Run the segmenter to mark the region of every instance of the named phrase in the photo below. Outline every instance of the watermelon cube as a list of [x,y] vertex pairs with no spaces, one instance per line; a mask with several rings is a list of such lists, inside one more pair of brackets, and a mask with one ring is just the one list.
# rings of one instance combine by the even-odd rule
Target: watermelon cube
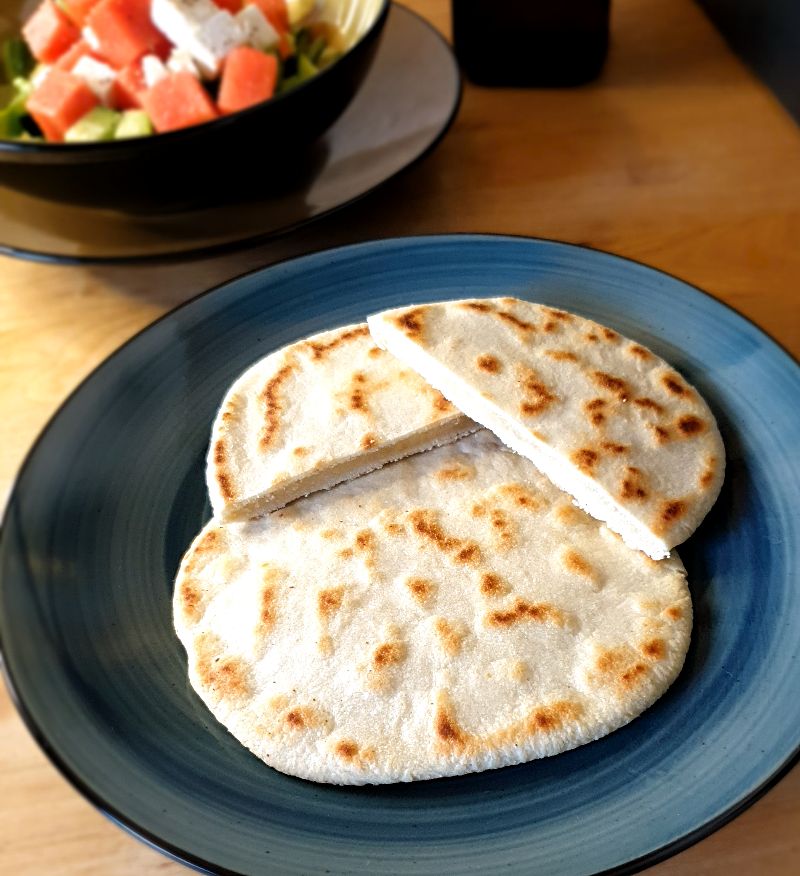
[[211,99],[200,82],[190,72],[171,73],[157,82],[143,95],[143,106],[157,132],[171,131],[210,121],[217,117],[217,112]]
[[80,32],[59,8],[50,0],[43,0],[22,28],[22,34],[32,53],[40,62],[52,64],[80,37]]
[[90,57],[99,60],[90,47],[85,41],[81,39],[74,43],[65,53],[61,55],[55,65],[59,69],[70,72],[78,61],[83,57]]
[[27,99],[27,110],[41,129],[48,141],[62,141],[67,130],[77,121],[98,104],[98,98],[81,78],[54,67]]
[[91,10],[100,0],[59,0],[59,5],[65,13],[77,26],[82,28],[86,23],[87,16]]
[[141,60],[137,60],[122,69],[114,82],[109,97],[109,102],[112,107],[122,110],[137,109],[142,106],[144,94],[148,90],[142,67]]
[[288,7],[285,0],[249,0],[261,9],[265,16],[276,30],[283,34],[287,33],[290,27]]
[[278,73],[278,63],[276,57],[242,45],[232,50],[225,60],[218,96],[218,107],[222,113],[229,114],[253,106],[268,99],[274,94]]
[[87,24],[95,34],[100,46],[99,52],[110,64],[118,69],[125,67],[143,55],[151,52],[160,53],[166,51],[164,37],[151,21],[150,14],[150,0],[101,0],[91,10],[87,17]]

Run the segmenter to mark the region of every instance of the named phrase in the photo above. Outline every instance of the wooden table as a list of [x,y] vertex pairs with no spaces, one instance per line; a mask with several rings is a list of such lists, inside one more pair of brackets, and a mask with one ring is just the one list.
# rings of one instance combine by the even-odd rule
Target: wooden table
[[[225,279],[298,252],[380,236],[426,232],[487,231],[544,236],[593,245],[649,263],[699,285],[753,319],[796,356],[800,353],[800,321],[797,284],[800,266],[800,131],[771,95],[734,56],[691,0],[614,0],[613,47],[604,76],[590,87],[567,91],[485,90],[466,85],[460,117],[437,151],[410,172],[354,207],[278,242],[236,255],[168,267],[55,267],[0,258],[0,506],[29,445],[60,402],[83,377],[123,341],[170,308]],[[97,876],[186,872],[109,824],[61,778],[30,739],[4,691],[0,695],[0,872]],[[795,874],[800,872],[800,769],[796,769],[748,812],[709,838],[650,871],[656,874]],[[444,0],[414,0],[408,4],[449,33],[449,4]]]

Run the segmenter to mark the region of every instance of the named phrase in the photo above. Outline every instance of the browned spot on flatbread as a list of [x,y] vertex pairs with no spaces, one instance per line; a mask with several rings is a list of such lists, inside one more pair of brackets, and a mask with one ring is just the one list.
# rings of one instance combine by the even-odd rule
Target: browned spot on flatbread
[[195,641],[195,649],[197,656],[195,669],[202,687],[214,693],[219,699],[236,701],[250,695],[251,691],[246,665],[240,658],[228,655],[224,656],[219,653],[223,643],[216,637],[209,633],[202,633]]
[[474,563],[480,560],[481,553],[478,544],[447,535],[437,521],[435,512],[421,509],[410,512],[408,516],[414,531],[418,536],[440,550],[452,554],[455,563]]
[[541,503],[534,493],[528,488],[519,483],[508,483],[497,486],[497,493],[509,499],[514,505],[531,510],[536,510],[541,507]]
[[433,718],[433,725],[437,750],[444,753],[460,752],[468,745],[469,737],[458,724],[448,697],[444,692],[439,692]]
[[644,473],[638,468],[631,466],[627,466],[619,488],[619,497],[625,501],[643,501],[648,498],[648,492]]
[[544,310],[550,317],[558,321],[565,322],[565,323],[573,321],[573,315],[558,309],[545,307]]
[[473,565],[479,562],[482,556],[480,548],[475,542],[470,541],[465,543],[458,549],[453,557],[454,562],[461,564],[466,564]]
[[295,366],[291,363],[287,363],[269,380],[258,397],[264,409],[265,423],[261,430],[259,441],[259,449],[263,452],[269,449],[280,427],[280,415],[284,409],[281,399],[281,387],[293,372]]
[[677,621],[683,619],[684,613],[682,607],[677,603],[666,608],[663,613],[670,621]]
[[338,556],[343,559],[351,559],[354,555],[354,550],[349,547],[341,549],[338,553]]
[[535,326],[534,324],[521,319],[511,312],[499,309],[495,311],[497,318],[509,324],[524,338],[529,334],[535,331]]
[[705,463],[705,467],[701,473],[698,480],[699,487],[703,490],[707,490],[711,486],[715,478],[717,461],[715,456],[709,456]]
[[668,530],[688,512],[688,504],[686,500],[680,499],[670,499],[661,503],[657,511],[657,515],[652,528],[655,533],[662,534]]
[[593,331],[589,331],[583,336],[586,340],[592,343],[597,343],[600,339],[598,335]]
[[477,357],[476,362],[478,369],[491,374],[498,374],[502,369],[502,364],[497,357],[489,354],[485,354]]
[[188,577],[184,577],[180,586],[180,602],[183,614],[186,619],[193,622],[198,621],[202,616],[205,605],[205,600],[201,590],[194,580]]
[[197,572],[198,568],[204,564],[206,560],[205,554],[215,552],[220,543],[221,535],[219,529],[210,529],[203,535],[192,549],[190,554],[182,567],[185,578],[190,578]]
[[437,390],[432,390],[432,405],[435,411],[440,412],[450,412],[455,410],[452,404]]
[[334,752],[340,757],[347,760],[351,760],[357,756],[359,749],[358,745],[354,742],[346,740],[342,740],[335,745]]
[[627,645],[612,649],[600,648],[593,666],[588,675],[590,681],[597,688],[609,688],[614,691],[620,696],[631,690],[640,684],[649,671],[647,665],[638,660],[636,652]]
[[311,341],[306,341],[306,345],[311,351],[313,359],[318,361],[324,359],[331,352],[340,346],[349,342],[368,335],[369,330],[367,325],[363,325],[341,332],[331,340],[327,342]]
[[343,585],[327,588],[319,591],[317,598],[317,609],[320,619],[326,621],[336,612],[341,608],[343,601],[345,589]]
[[415,577],[407,579],[406,584],[413,598],[420,604],[424,604],[430,599],[434,592],[435,586],[432,581],[423,578]]
[[366,432],[362,437],[360,443],[360,447],[365,450],[372,449],[370,448],[374,447],[378,440],[376,435],[371,432]]
[[653,358],[652,354],[645,348],[637,344],[632,344],[626,348],[626,352],[630,355],[643,361],[648,361]]
[[542,706],[533,710],[530,716],[531,729],[541,732],[553,732],[562,728],[566,722],[576,720],[580,715],[580,710],[577,705],[568,701],[559,701],[546,706]]
[[469,301],[465,302],[462,302],[459,306],[465,309],[472,310],[478,312],[490,312],[493,308],[488,303],[480,301]]
[[453,463],[438,470],[435,474],[436,479],[442,481],[464,480],[474,477],[476,471],[473,467],[460,463]]
[[633,404],[643,410],[653,411],[655,413],[659,415],[663,414],[664,410],[663,406],[651,398],[647,397],[638,397],[633,399]]
[[650,428],[653,439],[656,444],[661,445],[665,444],[672,440],[672,435],[669,429],[660,425],[648,424]]
[[292,453],[296,456],[301,457],[306,456],[310,452],[310,448],[303,446],[298,446],[293,449]]
[[351,387],[349,391],[347,402],[350,410],[358,413],[365,414],[369,413],[368,394],[366,387],[366,376],[361,372],[355,372],[352,376],[351,383]]
[[689,389],[677,374],[669,372],[662,375],[660,379],[661,386],[665,389],[668,394],[677,397],[688,397],[691,393]]
[[583,521],[585,517],[584,513],[575,506],[569,502],[565,502],[555,507],[554,511],[555,517],[559,523],[565,526],[572,526]]
[[364,769],[375,760],[375,750],[371,747],[364,748],[351,739],[340,739],[332,748],[334,754],[348,764],[348,766]]
[[391,522],[384,523],[384,528],[387,533],[391,535],[396,536],[403,534],[405,532],[405,528],[402,524],[395,522]]
[[606,421],[606,414],[605,409],[608,403],[605,399],[597,398],[584,403],[583,409],[590,423],[595,427],[599,427]]
[[622,455],[628,452],[630,448],[629,446],[611,441],[604,441],[600,443],[600,447],[604,450],[613,455]]
[[561,361],[578,362],[578,357],[574,352],[563,350],[549,349],[543,351],[545,356],[555,361]]
[[707,425],[705,421],[699,417],[694,415],[684,415],[676,420],[675,427],[676,431],[679,437],[684,438],[694,438],[704,433],[707,429]]
[[492,528],[496,547],[501,550],[507,550],[513,546],[516,542],[515,531],[515,526],[507,513],[502,508],[493,508],[489,514],[489,521]]
[[510,590],[509,586],[505,580],[495,573],[489,572],[485,572],[481,574],[480,585],[480,591],[484,596],[491,597],[496,597],[504,595]]
[[642,643],[640,647],[641,652],[648,658],[655,661],[663,660],[666,655],[666,645],[663,639],[659,638],[652,638]]
[[364,529],[359,531],[356,535],[355,540],[355,546],[358,551],[367,552],[374,550],[376,543],[375,536],[372,530],[368,529]]
[[465,633],[444,618],[438,616],[433,623],[433,627],[437,635],[439,643],[446,654],[450,656],[455,656],[461,649]]
[[533,603],[517,597],[511,609],[493,611],[487,617],[488,625],[496,627],[507,627],[523,621],[533,621],[539,623],[546,623],[562,627],[565,622],[565,616],[560,610],[547,603]]
[[599,459],[599,454],[594,450],[590,448],[580,448],[570,454],[570,458],[574,465],[584,474],[591,475]]
[[543,324],[542,328],[545,333],[550,334],[558,332],[559,328],[558,323],[553,320],[548,320]]
[[262,571],[262,578],[263,582],[260,595],[258,620],[256,632],[258,636],[263,637],[267,635],[273,630],[277,620],[278,583],[281,576],[280,570],[266,565]]
[[406,649],[403,643],[398,641],[381,643],[374,651],[372,657],[372,662],[373,668],[380,670],[400,663],[405,659],[406,653]]
[[527,680],[529,672],[528,664],[522,660],[513,660],[508,667],[508,675],[511,680],[521,683]]
[[368,356],[373,359],[385,354],[385,351],[375,345],[368,350]]
[[299,705],[290,708],[284,712],[280,719],[281,723],[288,729],[294,731],[299,731],[315,729],[321,726],[330,726],[330,720],[321,710],[314,706],[308,705]]
[[542,413],[559,399],[543,381],[539,375],[532,369],[520,365],[518,371],[520,383],[523,395],[519,408],[521,413],[526,416],[536,416]]
[[626,401],[629,396],[630,392],[626,381],[620,378],[603,371],[597,370],[591,372],[590,376],[595,385],[612,393],[618,397],[621,401]]
[[415,308],[404,313],[390,317],[396,326],[409,338],[413,340],[420,340],[424,332],[423,308]]
[[588,579],[594,581],[597,577],[596,569],[580,554],[574,548],[568,548],[562,551],[561,560],[564,567],[568,572]]
[[603,338],[607,341],[614,342],[618,341],[620,337],[618,333],[606,327],[602,327],[602,334]]
[[341,538],[341,532],[336,529],[330,528],[321,531],[320,535],[323,539],[330,540]]

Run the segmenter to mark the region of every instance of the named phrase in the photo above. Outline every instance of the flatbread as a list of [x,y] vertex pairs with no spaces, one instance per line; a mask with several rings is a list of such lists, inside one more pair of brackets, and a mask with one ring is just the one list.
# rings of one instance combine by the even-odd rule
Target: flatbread
[[445,443],[478,428],[411,370],[374,345],[365,323],[324,332],[278,350],[253,365],[231,386],[214,421],[207,462],[207,483],[214,514],[225,520],[241,519],[274,510],[299,497],[323,489],[376,468],[392,460]]
[[444,302],[395,309],[367,318],[375,341],[411,367],[467,415],[494,431],[506,444],[529,459],[582,508],[620,534],[628,545],[658,560],[691,535],[716,500],[724,475],[724,448],[714,417],[697,390],[651,351],[611,329],[564,311],[508,297]]
[[386,783],[457,775],[551,756],[601,737],[636,717],[662,694],[679,672],[689,643],[692,612],[683,566],[676,556],[658,563],[624,546],[619,538],[577,508],[526,460],[510,451],[483,429],[455,443],[411,457],[249,523],[209,523],[183,558],[174,593],[174,624],[188,654],[190,683],[213,713],[254,754],[278,770],[315,781],[347,784]]

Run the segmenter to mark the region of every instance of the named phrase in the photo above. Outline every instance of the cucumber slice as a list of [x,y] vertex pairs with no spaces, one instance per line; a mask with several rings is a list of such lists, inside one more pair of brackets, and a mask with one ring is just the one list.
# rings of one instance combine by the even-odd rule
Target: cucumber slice
[[25,78],[30,74],[36,63],[26,43],[21,38],[9,38],[2,43],[2,63],[5,81],[9,83],[20,77]]
[[301,82],[311,78],[319,72],[319,68],[314,63],[307,55],[299,53],[297,63],[297,75]]
[[153,134],[153,129],[152,124],[146,112],[142,110],[127,110],[122,113],[121,118],[114,132],[113,139],[124,139],[147,136]]
[[17,84],[21,82],[27,84],[27,80],[16,80],[13,87],[3,86],[3,96],[0,100],[7,102],[0,112],[0,138],[9,139],[19,138],[25,131],[21,121],[26,114],[26,104],[28,95],[30,91],[29,87],[23,88]]
[[120,113],[105,107],[96,107],[91,110],[68,129],[65,135],[65,142],[72,143],[92,142],[108,140],[112,139],[121,117]]

